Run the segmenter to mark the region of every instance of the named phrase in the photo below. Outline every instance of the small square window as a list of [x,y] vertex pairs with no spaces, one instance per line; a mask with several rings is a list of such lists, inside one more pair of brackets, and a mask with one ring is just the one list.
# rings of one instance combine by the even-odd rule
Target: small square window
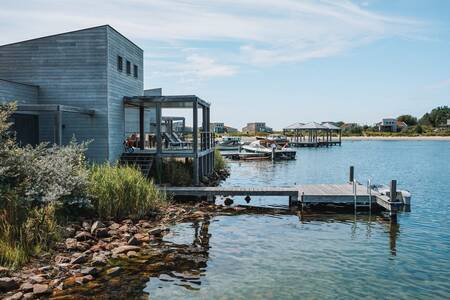
[[117,67],[118,71],[122,72],[123,70],[123,58],[120,56],[118,56],[117,59]]
[[131,65],[130,61],[126,61],[126,71],[127,75],[131,75]]
[[138,78],[138,67],[139,66],[135,65],[133,67],[133,74],[135,78]]

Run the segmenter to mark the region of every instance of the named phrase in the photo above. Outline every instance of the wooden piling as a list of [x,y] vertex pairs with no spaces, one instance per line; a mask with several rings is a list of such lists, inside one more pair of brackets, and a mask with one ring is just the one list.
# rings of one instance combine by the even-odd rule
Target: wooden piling
[[354,182],[354,166],[350,166],[349,175],[349,182]]

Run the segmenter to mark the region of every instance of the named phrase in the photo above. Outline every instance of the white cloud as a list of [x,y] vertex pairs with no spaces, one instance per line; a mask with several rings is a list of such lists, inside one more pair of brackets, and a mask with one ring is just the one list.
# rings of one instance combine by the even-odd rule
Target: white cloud
[[[296,63],[315,58],[333,56],[359,46],[381,39],[391,37],[416,37],[424,25],[418,21],[371,12],[365,7],[346,0],[301,1],[287,0],[136,0],[122,1],[118,0],[76,1],[61,0],[57,2],[48,0],[17,0],[3,3],[0,12],[0,43],[6,43],[34,37],[108,23],[139,44],[148,52],[152,50],[154,45],[163,45],[167,54],[161,48],[154,58],[162,61],[151,64],[157,68],[154,72],[185,76],[192,74],[201,79],[222,76],[231,76],[237,72],[239,66],[261,66],[288,63]],[[181,49],[173,59],[168,55],[173,55],[173,49]],[[184,51],[193,48],[198,48],[193,51]]]

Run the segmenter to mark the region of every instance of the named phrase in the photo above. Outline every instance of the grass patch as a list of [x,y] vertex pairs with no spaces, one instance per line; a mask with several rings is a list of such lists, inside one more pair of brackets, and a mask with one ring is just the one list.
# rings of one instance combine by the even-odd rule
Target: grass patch
[[217,172],[228,168],[228,164],[220,153],[219,149],[215,149],[214,154],[214,170]]
[[133,218],[140,218],[146,216],[151,212],[159,209],[167,203],[167,198],[165,194],[157,189],[153,182],[146,179],[138,169],[127,166],[113,166],[109,164],[104,164],[92,167],[89,178],[88,191],[93,206],[99,217],[108,219]]

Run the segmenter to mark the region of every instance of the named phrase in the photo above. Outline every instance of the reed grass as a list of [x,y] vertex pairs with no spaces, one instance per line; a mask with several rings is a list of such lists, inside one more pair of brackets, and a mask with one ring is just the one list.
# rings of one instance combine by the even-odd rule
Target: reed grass
[[228,168],[228,164],[227,163],[220,153],[219,149],[215,149],[214,154],[214,170],[217,172],[225,169]]
[[167,202],[167,196],[157,188],[153,182],[146,179],[138,169],[127,166],[113,166],[108,164],[97,165],[92,167],[90,174],[88,186],[88,192],[94,208],[99,217],[109,219],[132,218],[140,218],[149,214],[150,212],[160,210]]

